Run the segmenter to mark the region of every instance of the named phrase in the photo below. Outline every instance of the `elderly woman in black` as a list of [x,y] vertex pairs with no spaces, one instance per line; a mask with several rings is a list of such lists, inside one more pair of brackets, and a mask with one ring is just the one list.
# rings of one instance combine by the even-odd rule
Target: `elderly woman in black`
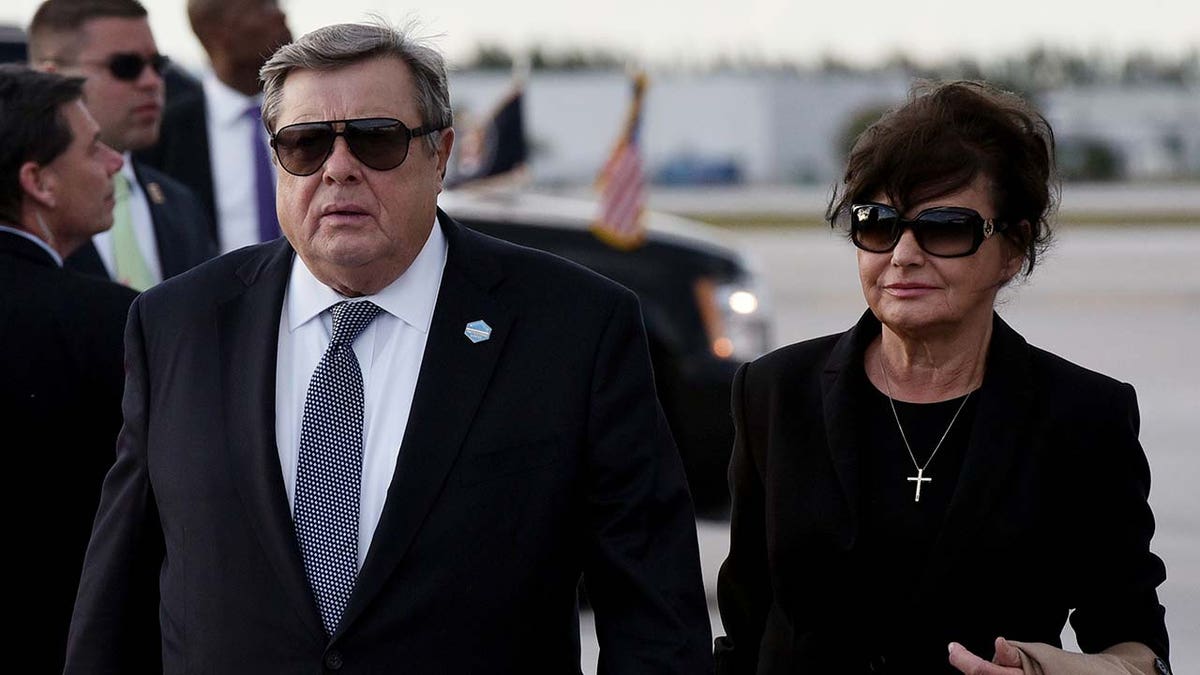
[[[858,249],[858,270],[869,311],[847,332],[784,347],[743,367],[735,379],[733,398],[736,438],[730,474],[733,501],[731,550],[721,570],[717,594],[726,635],[716,642],[719,674],[981,673],[1166,672],[1167,634],[1156,588],[1165,578],[1164,564],[1148,549],[1154,522],[1148,503],[1149,468],[1138,440],[1138,412],[1133,388],[1032,346],[994,313],[996,293],[1018,275],[1032,271],[1049,238],[1047,218],[1053,206],[1053,135],[1046,121],[1020,98],[977,82],[919,86],[906,104],[883,117],[858,139],[829,213]],[[1083,655],[1062,651],[1059,636],[1069,615]]]

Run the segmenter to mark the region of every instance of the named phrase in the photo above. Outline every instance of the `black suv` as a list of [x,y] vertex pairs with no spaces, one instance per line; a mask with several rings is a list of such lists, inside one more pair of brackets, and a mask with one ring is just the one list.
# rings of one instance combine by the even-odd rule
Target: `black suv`
[[464,225],[493,236],[568,258],[626,286],[639,296],[648,337],[658,393],[681,454],[698,513],[709,516],[723,516],[728,504],[726,472],[733,436],[729,405],[732,377],[738,365],[766,351],[769,340],[769,322],[758,282],[740,255],[722,240],[720,231],[696,222],[659,213],[648,213],[648,235],[643,246],[631,251],[616,250],[597,239],[588,229],[597,211],[593,202],[523,193],[459,191],[445,192],[438,202],[449,214]]

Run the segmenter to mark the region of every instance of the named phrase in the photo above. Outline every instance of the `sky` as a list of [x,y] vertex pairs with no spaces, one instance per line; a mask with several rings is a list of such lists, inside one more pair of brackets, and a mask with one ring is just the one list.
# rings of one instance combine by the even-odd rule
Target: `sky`
[[[719,56],[812,64],[826,54],[859,65],[871,65],[901,51],[923,63],[963,54],[983,62],[1022,52],[1035,45],[1057,46],[1089,54],[1123,55],[1138,50],[1174,58],[1200,47],[1200,1],[1192,0],[879,0],[805,2],[798,0],[389,0],[281,0],[296,35],[333,23],[364,20],[373,12],[396,24],[415,19],[422,34],[433,36],[452,63],[468,60],[477,44],[490,43],[518,50],[539,44],[553,51],[574,48],[611,50],[654,64],[704,64]],[[187,24],[184,0],[144,0],[161,51],[186,65],[201,66],[205,59]],[[0,23],[26,25],[41,0],[0,0]]]

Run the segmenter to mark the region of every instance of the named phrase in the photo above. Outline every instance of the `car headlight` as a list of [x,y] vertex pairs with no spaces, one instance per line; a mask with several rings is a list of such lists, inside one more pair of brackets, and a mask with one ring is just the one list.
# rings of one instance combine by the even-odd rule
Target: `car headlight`
[[764,291],[751,279],[718,280],[709,278],[702,278],[695,283],[694,289],[698,307],[707,333],[709,349],[714,356],[723,359],[749,361],[765,353],[769,347],[769,321],[766,311],[767,304]]

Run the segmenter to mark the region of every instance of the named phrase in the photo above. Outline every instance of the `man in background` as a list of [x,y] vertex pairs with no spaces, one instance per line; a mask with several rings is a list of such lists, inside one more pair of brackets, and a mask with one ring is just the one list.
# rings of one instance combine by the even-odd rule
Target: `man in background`
[[123,382],[122,335],[129,306],[136,294],[126,287],[63,270],[62,260],[112,224],[112,177],[122,166],[121,156],[98,139],[98,127],[81,101],[83,81],[5,64],[0,67],[0,261],[0,415],[6,471],[4,530],[10,579],[5,603],[18,628],[10,636],[19,647],[5,666],[12,672],[61,672],[71,610],[103,478],[113,460]]
[[37,9],[29,28],[29,55],[33,67],[85,78],[84,92],[88,108],[99,124],[103,141],[125,155],[125,167],[114,179],[115,200],[112,229],[78,250],[67,263],[68,267],[96,276],[106,276],[139,291],[184,271],[215,255],[208,219],[198,199],[180,183],[130,158],[130,153],[156,143],[162,116],[164,57],[159,53],[143,6],[136,0],[47,0]]
[[259,115],[262,96],[258,76],[259,69],[276,48],[292,40],[284,13],[275,0],[188,0],[188,16],[194,32],[209,57],[211,69],[199,83],[175,71],[168,74],[167,103],[160,142],[138,156],[190,187],[206,205],[214,225],[210,233],[222,253],[278,237],[280,233],[275,211],[275,170],[270,158],[268,140]]

